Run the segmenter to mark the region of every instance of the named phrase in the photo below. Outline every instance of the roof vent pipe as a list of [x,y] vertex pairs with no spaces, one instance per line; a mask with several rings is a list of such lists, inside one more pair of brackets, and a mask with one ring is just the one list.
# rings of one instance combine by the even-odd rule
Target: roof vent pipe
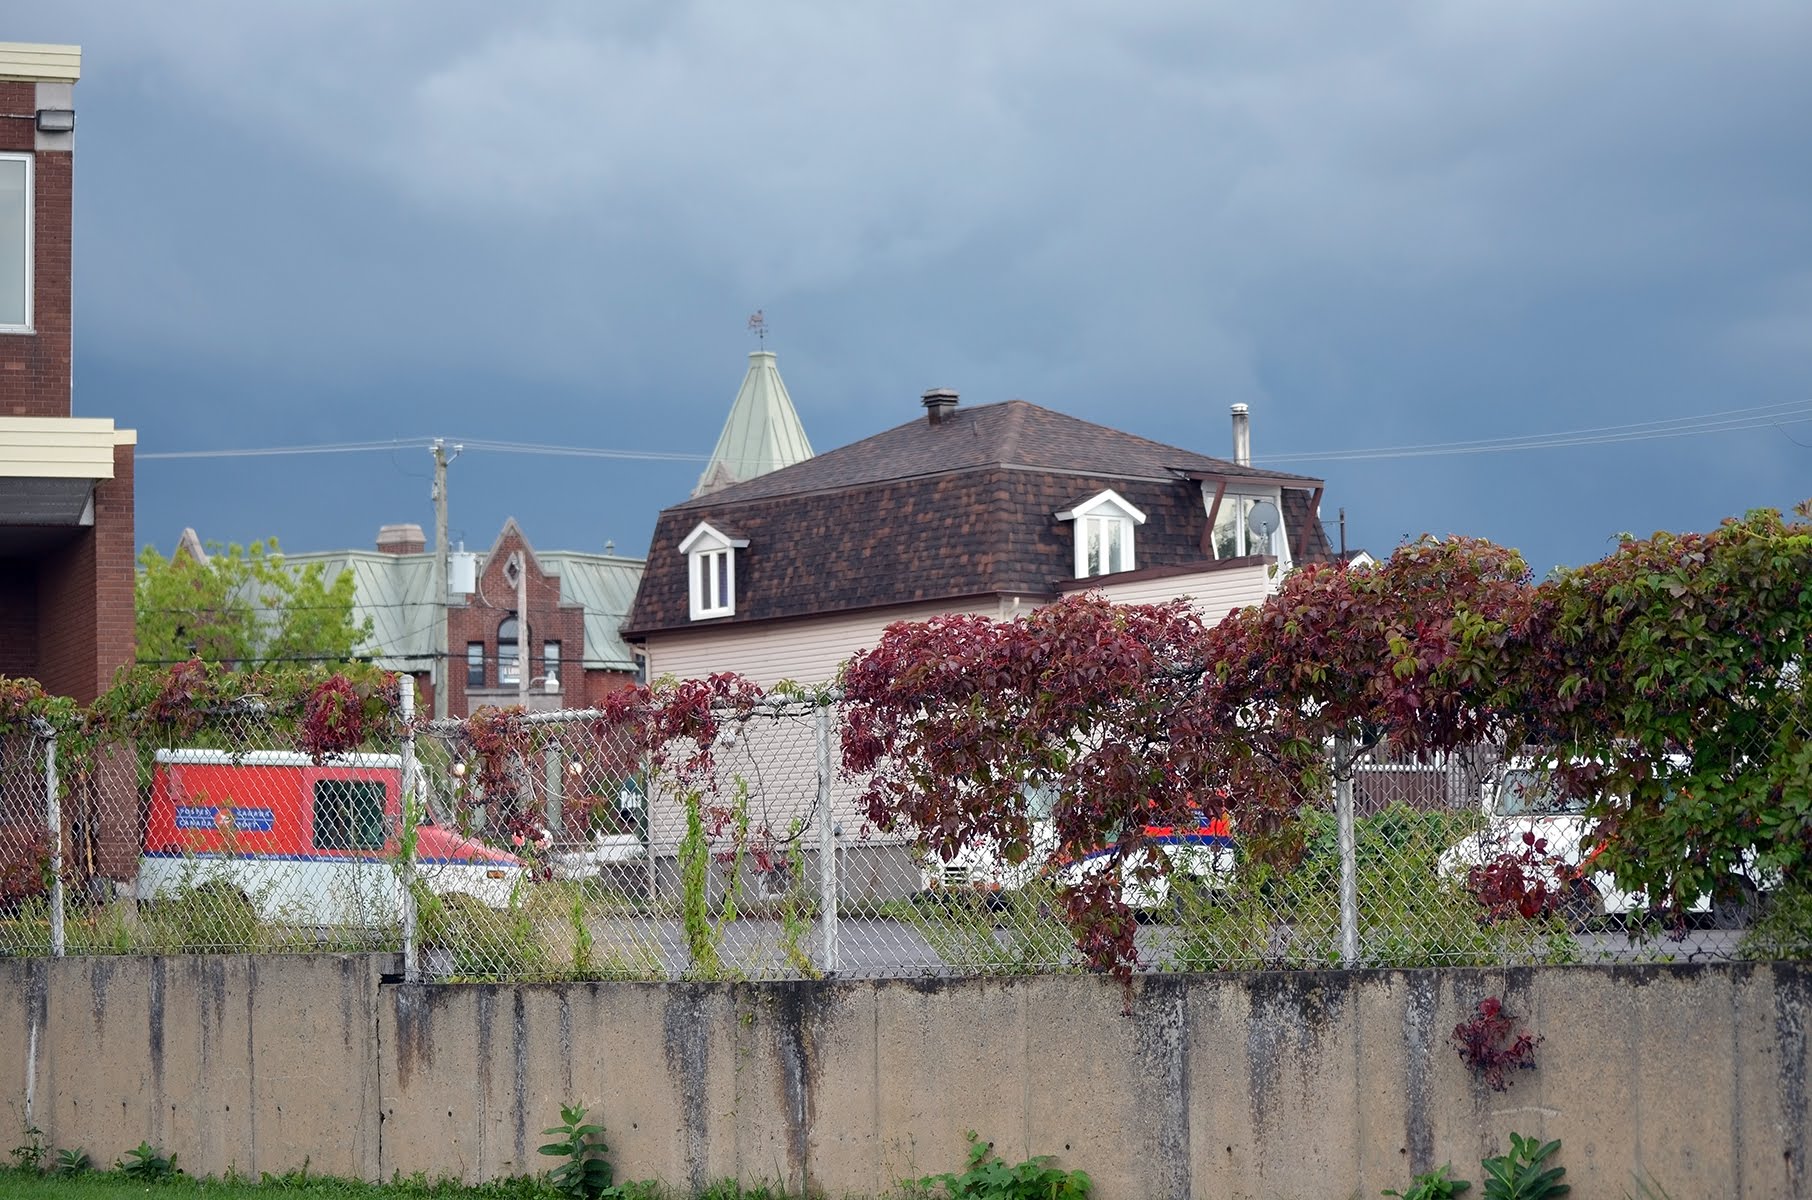
[[1250,425],[1248,406],[1242,402],[1231,405],[1233,441],[1233,461],[1240,466],[1251,466]]
[[959,399],[959,393],[953,389],[940,389],[927,390],[922,396],[922,402],[926,409],[929,423],[934,426],[939,425],[957,406]]

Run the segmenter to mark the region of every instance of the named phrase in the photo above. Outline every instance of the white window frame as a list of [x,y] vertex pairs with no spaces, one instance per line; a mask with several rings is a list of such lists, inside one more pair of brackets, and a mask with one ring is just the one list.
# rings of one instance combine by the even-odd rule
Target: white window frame
[[735,550],[748,547],[748,539],[734,538],[703,521],[678,545],[688,560],[687,572],[690,620],[714,619],[735,615],[737,595]]
[[0,333],[34,333],[35,269],[35,155],[27,152],[0,152],[0,161],[20,161],[24,163],[24,239],[23,254],[24,320],[22,324],[0,323]]
[[[1112,489],[1106,489],[1067,510],[1054,514],[1058,520],[1074,522],[1074,577],[1078,579],[1108,576],[1136,569],[1136,527],[1145,523],[1146,515]],[[1101,569],[1090,571],[1089,546],[1091,532],[1099,532],[1104,553],[1117,534],[1123,551],[1123,562],[1116,568],[1110,568],[1106,561],[1095,564]]]
[[[1290,566],[1289,536],[1284,519],[1281,491],[1250,488],[1236,489],[1229,486],[1221,496],[1219,515],[1223,516],[1231,512],[1239,515],[1232,524],[1236,534],[1236,552],[1231,558],[1271,555],[1286,569]],[[1270,548],[1255,548],[1249,544],[1250,532],[1240,510],[1242,506],[1257,501],[1267,501],[1275,506],[1279,515],[1278,528],[1272,532]],[[1214,511],[1215,489],[1211,486],[1203,485],[1205,508],[1212,518],[1219,519]],[[1217,561],[1221,558],[1218,541],[1210,529],[1210,542]]]

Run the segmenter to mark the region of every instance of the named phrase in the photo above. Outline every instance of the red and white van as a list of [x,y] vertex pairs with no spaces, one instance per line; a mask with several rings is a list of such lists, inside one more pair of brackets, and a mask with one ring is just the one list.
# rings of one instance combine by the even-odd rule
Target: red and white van
[[[308,755],[292,752],[161,749],[156,752],[153,786],[136,889],[140,901],[162,899],[205,883],[222,882],[246,896],[264,920],[305,925],[374,926],[399,919],[402,891],[397,865],[402,820],[400,755],[348,754],[317,763]],[[493,908],[507,907],[525,868],[520,859],[436,825],[425,813],[416,831],[416,875],[437,895],[464,895]]]

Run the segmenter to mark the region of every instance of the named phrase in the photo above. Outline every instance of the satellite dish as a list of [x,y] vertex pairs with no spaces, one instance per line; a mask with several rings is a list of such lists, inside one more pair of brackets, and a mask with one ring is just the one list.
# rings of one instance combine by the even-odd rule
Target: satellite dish
[[1252,506],[1247,515],[1247,527],[1257,541],[1267,544],[1271,536],[1280,526],[1280,516],[1277,506],[1269,500],[1261,500]]

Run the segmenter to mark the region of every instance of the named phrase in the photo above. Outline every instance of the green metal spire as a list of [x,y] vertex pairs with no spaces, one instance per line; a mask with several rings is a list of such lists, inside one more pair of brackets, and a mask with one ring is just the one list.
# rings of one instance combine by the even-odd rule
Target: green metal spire
[[813,451],[777,367],[776,355],[764,349],[749,353],[749,365],[711,459],[692,494],[695,498],[811,458]]

